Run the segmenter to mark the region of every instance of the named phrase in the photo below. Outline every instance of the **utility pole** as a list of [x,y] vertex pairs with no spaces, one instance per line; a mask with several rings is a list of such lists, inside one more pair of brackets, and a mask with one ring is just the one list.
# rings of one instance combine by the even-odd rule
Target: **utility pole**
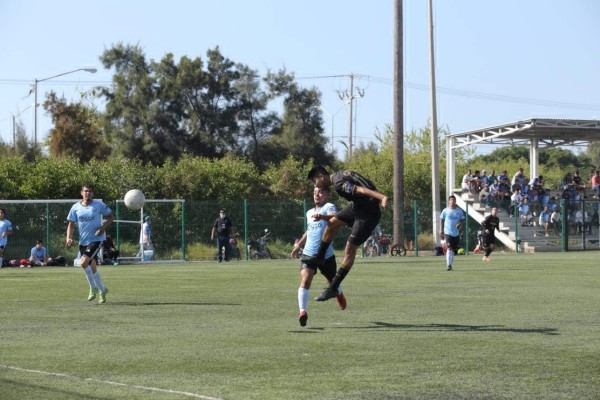
[[394,244],[403,244],[404,240],[404,212],[403,208],[404,196],[404,181],[403,138],[403,11],[402,4],[403,0],[395,0],[394,9],[394,97],[393,101],[394,107],[394,149],[393,176],[393,236]]
[[438,233],[440,209],[440,185],[439,162],[438,142],[437,121],[436,94],[435,72],[434,51],[433,13],[432,0],[429,0],[429,25],[430,57],[430,90],[431,112],[431,147],[432,169],[432,216],[433,242],[436,249],[440,244],[440,236]]
[[357,94],[354,93],[354,79],[357,75],[351,73],[347,75],[350,79],[350,90],[342,93],[338,92],[338,95],[341,100],[347,99],[349,102],[349,125],[348,148],[348,161],[352,160],[353,136],[353,122],[354,118],[353,113],[353,107],[354,99],[356,99],[364,96],[364,90],[357,88]]

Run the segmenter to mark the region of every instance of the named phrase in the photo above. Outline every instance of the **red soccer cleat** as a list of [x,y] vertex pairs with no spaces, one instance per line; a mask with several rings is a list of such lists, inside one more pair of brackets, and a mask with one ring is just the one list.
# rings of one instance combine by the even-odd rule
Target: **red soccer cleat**
[[337,303],[340,310],[345,310],[347,305],[346,299],[343,293],[340,293],[340,294],[336,296]]

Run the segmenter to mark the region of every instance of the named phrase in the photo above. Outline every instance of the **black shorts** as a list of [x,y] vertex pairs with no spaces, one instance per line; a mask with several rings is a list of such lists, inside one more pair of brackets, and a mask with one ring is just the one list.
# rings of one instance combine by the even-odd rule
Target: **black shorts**
[[495,235],[491,234],[483,234],[482,237],[482,245],[485,249],[486,248],[493,244],[495,245]]
[[378,202],[373,202],[373,206],[368,208],[358,206],[354,203],[350,203],[340,211],[336,213],[335,218],[344,222],[353,229],[347,241],[357,246],[362,245],[371,235],[372,232],[378,224],[381,217],[381,213]]
[[448,250],[452,250],[455,254],[457,252],[459,248],[460,236],[452,236],[445,234],[445,239]]
[[332,280],[336,275],[337,267],[335,255],[325,260],[323,266],[318,266],[315,264],[308,264],[302,261],[300,269],[311,269],[316,274],[317,268],[320,270],[321,274],[325,276],[328,280]]
[[88,257],[90,260],[94,258],[97,262],[98,260],[97,255],[100,250],[102,243],[103,242],[93,242],[86,245],[80,245],[79,247],[79,251],[82,256],[84,255]]

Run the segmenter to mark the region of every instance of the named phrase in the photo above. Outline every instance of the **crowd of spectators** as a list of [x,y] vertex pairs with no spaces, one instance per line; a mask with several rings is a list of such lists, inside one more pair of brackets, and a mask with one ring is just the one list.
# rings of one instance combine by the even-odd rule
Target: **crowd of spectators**
[[[477,170],[473,173],[470,168],[462,178],[461,185],[463,193],[468,193],[474,196],[485,206],[495,207],[506,212],[511,217],[518,216],[522,226],[533,226],[537,225],[544,228],[545,236],[549,237],[552,229],[553,233],[557,235],[561,232],[563,221],[576,229],[573,233],[592,233],[592,226],[598,226],[598,210],[600,201],[593,202],[593,211],[591,215],[587,211],[582,209],[581,200],[586,199],[593,199],[600,200],[600,172],[597,170],[593,172],[588,184],[581,176],[578,170],[573,173],[569,172],[565,175],[558,190],[553,191],[545,185],[544,178],[540,175],[530,180],[524,173],[524,168],[520,168],[510,177],[508,171],[504,170],[498,175],[495,171]],[[561,217],[560,200],[566,200],[566,208],[567,218]]]

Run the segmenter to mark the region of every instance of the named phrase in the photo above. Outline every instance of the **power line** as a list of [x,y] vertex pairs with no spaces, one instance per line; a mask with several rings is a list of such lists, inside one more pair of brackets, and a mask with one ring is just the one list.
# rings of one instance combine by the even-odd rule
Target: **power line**
[[[449,87],[436,86],[436,92],[443,94],[448,94],[462,97],[475,98],[487,100],[498,101],[521,104],[539,105],[543,106],[565,108],[596,111],[600,111],[600,105],[596,105],[579,103],[564,102],[512,96],[502,95],[489,93],[448,88]],[[356,74],[357,79],[364,79],[370,82],[393,86],[393,81],[392,79],[373,76]],[[429,91],[429,85],[405,82],[407,88],[424,91]],[[343,77],[347,75],[323,75],[325,76],[302,77],[296,79],[319,79]]]

